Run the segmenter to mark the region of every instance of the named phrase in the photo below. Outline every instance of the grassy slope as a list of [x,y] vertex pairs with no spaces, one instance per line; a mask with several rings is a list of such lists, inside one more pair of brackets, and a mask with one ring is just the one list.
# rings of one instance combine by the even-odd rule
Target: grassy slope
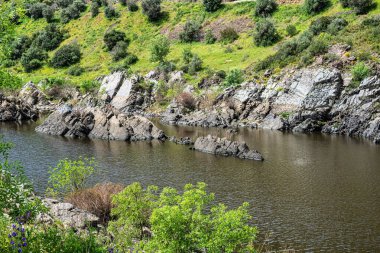
[[[117,5],[115,6],[121,15],[118,19],[108,20],[104,17],[103,8],[97,17],[92,18],[89,10],[83,14],[80,19],[72,21],[64,26],[68,31],[69,37],[62,43],[64,44],[76,41],[81,45],[83,56],[80,65],[86,69],[86,73],[79,77],[74,77],[66,75],[67,69],[54,69],[46,66],[32,73],[24,73],[20,64],[13,67],[13,71],[20,75],[25,81],[29,80],[38,81],[47,77],[53,77],[69,79],[74,83],[79,83],[85,80],[92,80],[101,75],[108,73],[110,67],[120,64],[112,62],[110,54],[104,50],[103,35],[110,27],[124,31],[131,40],[129,51],[137,55],[140,59],[137,64],[132,67],[133,71],[145,73],[154,68],[155,64],[149,62],[150,54],[149,47],[152,39],[159,34],[163,26],[172,28],[179,23],[183,23],[190,18],[204,17],[204,22],[208,23],[221,18],[231,20],[245,16],[254,19],[252,15],[254,8],[254,2],[246,2],[234,4],[228,4],[215,13],[208,13],[204,11],[201,3],[182,3],[164,2],[162,10],[167,14],[165,19],[155,24],[149,23],[144,15],[139,11],[131,13],[124,7]],[[276,48],[276,44],[272,47],[256,47],[253,43],[251,32],[241,34],[238,40],[233,43],[232,48],[234,49],[232,53],[225,53],[226,45],[219,43],[208,45],[201,42],[186,44],[173,41],[169,58],[179,65],[183,49],[189,47],[202,58],[205,67],[217,70],[221,69],[226,70],[237,68],[243,69],[273,53]],[[287,39],[285,29],[287,25],[294,24],[299,31],[306,30],[312,20],[324,15],[333,15],[345,10],[334,0],[333,6],[317,16],[311,17],[304,14],[300,5],[283,5],[273,14],[273,19],[279,32],[283,38],[282,42]],[[27,18],[18,28],[18,33],[30,35],[44,27],[47,23],[43,19],[35,21]],[[380,0],[376,0],[378,7],[370,13],[380,13]],[[353,22],[358,18],[351,13],[349,20]]]

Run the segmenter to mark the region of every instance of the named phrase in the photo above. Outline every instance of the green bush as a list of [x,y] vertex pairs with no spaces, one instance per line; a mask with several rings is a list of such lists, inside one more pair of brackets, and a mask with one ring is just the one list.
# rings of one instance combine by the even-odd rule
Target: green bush
[[73,2],[73,0],[58,0],[54,1],[56,2],[58,6],[62,8],[66,8],[72,4]]
[[239,35],[238,34],[235,30],[235,29],[231,27],[226,27],[228,28],[225,28],[221,31],[220,36],[221,37],[220,40],[224,43],[231,43],[238,39]]
[[169,54],[170,50],[170,41],[164,36],[158,36],[153,42],[151,48],[151,61],[154,62],[158,62],[162,63],[165,62],[166,56]]
[[27,36],[21,36],[13,41],[11,44],[10,49],[10,58],[11,60],[15,60],[20,59],[23,53],[31,46],[32,42],[32,40]]
[[106,8],[105,6],[105,12],[104,10],[106,18],[110,20],[115,18],[119,17],[119,15],[117,11],[111,6],[107,6]]
[[[99,90],[100,86],[100,83],[97,81],[85,81],[81,83],[79,87],[80,91],[83,93],[91,92]],[[87,176],[90,176],[90,172],[89,175]]]
[[79,10],[79,12],[83,12],[86,11],[87,7],[86,3],[82,0],[75,0],[72,4],[75,9]]
[[67,74],[71,75],[72,76],[79,76],[83,74],[85,70],[85,69],[79,66],[74,66],[70,68],[69,68],[67,72]]
[[91,14],[93,18],[97,16],[99,14],[99,10],[100,6],[96,1],[93,1],[91,4]]
[[50,65],[55,68],[59,68],[66,67],[70,66],[79,62],[81,58],[81,54],[79,45],[75,43],[72,44],[64,45],[56,51],[53,57],[50,62]]
[[25,72],[30,72],[34,70],[39,69],[45,62],[45,61],[48,57],[46,51],[40,48],[35,46],[31,46],[22,56],[21,59],[21,63],[24,68]]
[[374,5],[374,4],[373,0],[351,0],[349,4],[349,7],[353,8],[357,15],[358,14],[366,14]]
[[135,0],[128,0],[127,2],[127,6],[128,10],[132,12],[136,12],[139,8]]
[[328,25],[327,30],[330,34],[335,35],[342,30],[348,25],[348,22],[343,18],[338,17],[334,19],[333,19],[331,23]]
[[127,0],[119,0],[119,2],[122,6],[126,6],[127,4]]
[[23,84],[21,79],[18,77],[4,70],[1,70],[0,68],[0,90],[17,90],[21,88]]
[[318,38],[313,40],[308,49],[308,50],[310,53],[310,55],[314,56],[321,55],[327,52],[328,48],[328,44],[325,39],[320,38]]
[[43,9],[42,14],[44,18],[45,18],[48,23],[52,22],[54,19],[54,15],[55,11],[53,7],[49,6],[47,6]]
[[200,37],[200,33],[201,25],[198,21],[194,20],[187,20],[187,21],[184,26],[182,31],[180,32],[179,37],[181,42],[188,42],[199,41]]
[[182,54],[182,57],[185,64],[183,68],[184,72],[188,73],[192,75],[201,70],[203,62],[202,61],[199,57],[199,56],[191,52],[191,50],[187,48],[186,50],[185,48]]
[[327,31],[328,26],[330,25],[333,19],[332,17],[324,16],[315,20],[310,24],[309,29],[313,34],[313,35],[317,35],[323,32]]
[[286,31],[289,36],[292,37],[296,35],[297,35],[298,32],[295,26],[293,25],[289,25],[286,27]]
[[255,31],[254,36],[254,41],[257,46],[268,46],[272,45],[279,40],[279,36],[275,27],[273,23],[268,20],[264,19],[258,22],[257,22]]
[[214,12],[221,8],[222,4],[222,0],[203,0],[203,4],[205,8],[206,11],[209,12]]
[[124,61],[124,65],[127,66],[133,65],[133,64],[137,63],[138,59],[139,60],[137,56],[133,54],[128,54]]
[[234,69],[230,71],[229,72],[225,78],[224,82],[223,83],[224,86],[228,87],[232,86],[236,86],[240,84],[244,81],[243,73],[244,72],[239,69]]
[[331,3],[330,4],[330,0],[305,0],[304,4],[304,8],[307,14],[309,14],[313,15],[318,13],[322,11],[328,7]]
[[85,11],[87,7],[85,3],[81,0],[76,0],[66,8],[61,11],[61,22],[64,23],[68,23],[70,20],[79,18],[81,13]]
[[36,47],[38,47],[48,51],[56,49],[65,38],[65,31],[59,28],[57,25],[53,24],[48,24],[45,28],[44,30],[40,31],[33,35],[33,41],[32,45]]
[[30,5],[27,11],[27,15],[34,19],[38,19],[43,18],[43,12],[45,8],[46,10],[47,5],[44,3],[35,3]]
[[275,0],[257,0],[256,3],[255,11],[255,15],[258,17],[267,17],[271,15],[274,11],[276,11],[278,5],[277,4]]
[[60,160],[56,167],[49,170],[49,178],[47,191],[48,195],[53,196],[63,196],[68,193],[77,191],[85,187],[88,179],[95,171],[96,163],[94,158],[84,158],[80,157],[76,160],[63,159],[65,160]]
[[115,47],[117,43],[122,41],[124,42],[128,42],[125,33],[114,29],[111,30],[105,33],[103,40],[108,50],[110,51]]
[[113,60],[116,61],[118,61],[126,57],[128,53],[127,52],[128,47],[128,43],[124,41],[120,41],[116,43],[116,44],[113,48],[111,52]]
[[208,44],[213,44],[215,43],[217,39],[212,32],[212,30],[210,29],[208,29],[205,34],[205,43]]
[[161,0],[143,0],[141,6],[142,4],[142,12],[147,16],[149,21],[156,21],[160,19],[161,15]]
[[353,76],[353,81],[357,82],[361,82],[363,80],[367,77],[370,76],[371,72],[370,68],[368,68],[363,62],[359,62],[353,66],[351,70],[352,78]]
[[344,7],[345,8],[350,7],[351,0],[340,0],[340,2],[343,8]]

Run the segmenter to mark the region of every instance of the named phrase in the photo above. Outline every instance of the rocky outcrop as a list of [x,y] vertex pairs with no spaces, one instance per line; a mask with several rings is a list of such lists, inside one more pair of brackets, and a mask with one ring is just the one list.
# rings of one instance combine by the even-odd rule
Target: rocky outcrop
[[154,139],[163,140],[166,138],[164,132],[159,129],[150,121],[144,117],[136,115],[132,116],[128,116],[110,107],[100,108],[94,107],[78,108],[73,108],[68,105],[64,105],[51,114],[41,125],[36,128],[37,132],[54,135],[79,138],[86,137],[110,140],[122,140],[127,141],[150,140]]
[[99,221],[98,217],[88,212],[78,208],[75,208],[72,204],[68,203],[62,203],[57,200],[53,199],[45,198],[47,199],[43,199],[43,204],[47,207],[48,211],[47,213],[42,213],[37,216],[37,222],[52,224],[56,220],[60,221],[64,227],[68,228],[83,229],[89,226],[94,227],[98,225]]
[[250,150],[245,142],[231,141],[224,138],[220,138],[213,136],[209,135],[206,137],[198,137],[194,144],[194,149],[198,151],[216,155],[229,156],[237,157],[243,159],[249,159],[253,160],[262,161],[263,159],[262,155],[258,151],[254,150]]

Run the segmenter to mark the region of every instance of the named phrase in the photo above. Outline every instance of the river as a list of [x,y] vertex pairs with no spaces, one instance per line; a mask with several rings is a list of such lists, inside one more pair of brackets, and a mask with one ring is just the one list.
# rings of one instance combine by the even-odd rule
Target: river
[[380,252],[380,146],[363,140],[340,136],[331,136],[320,134],[293,134],[274,131],[241,129],[237,135],[230,134],[222,129],[210,129],[157,125],[169,135],[186,136],[193,137],[210,134],[246,141],[249,146],[258,150],[263,154],[265,161],[261,162],[214,156],[190,150],[187,146],[178,145],[169,142],[161,143],[156,141],[131,143],[117,141],[87,140],[78,140],[40,134],[34,132],[35,123],[27,123],[20,125],[13,123],[0,123],[0,134],[4,135],[6,140],[14,142],[16,146],[12,153],[12,157],[21,161],[25,166],[26,173],[33,181],[37,192],[42,193],[46,186],[48,178],[48,168],[64,158],[75,158],[80,155],[94,156],[99,163],[100,171],[93,179],[93,183],[109,181],[127,184],[138,181],[146,185],[170,186],[180,188],[187,183],[206,182],[218,201],[222,201],[231,207],[236,207],[245,201],[250,202],[254,223],[260,229],[260,243],[264,243],[273,249],[294,249],[301,252]]

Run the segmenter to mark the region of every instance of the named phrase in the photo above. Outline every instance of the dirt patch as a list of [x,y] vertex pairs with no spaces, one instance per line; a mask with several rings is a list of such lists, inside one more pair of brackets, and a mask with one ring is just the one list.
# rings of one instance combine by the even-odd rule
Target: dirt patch
[[176,26],[172,27],[167,26],[162,28],[160,32],[163,36],[164,35],[171,40],[177,40],[179,39],[179,35],[182,31],[184,26],[184,24],[177,24]]
[[303,2],[303,0],[277,0],[277,3],[281,5],[288,4],[299,4]]

